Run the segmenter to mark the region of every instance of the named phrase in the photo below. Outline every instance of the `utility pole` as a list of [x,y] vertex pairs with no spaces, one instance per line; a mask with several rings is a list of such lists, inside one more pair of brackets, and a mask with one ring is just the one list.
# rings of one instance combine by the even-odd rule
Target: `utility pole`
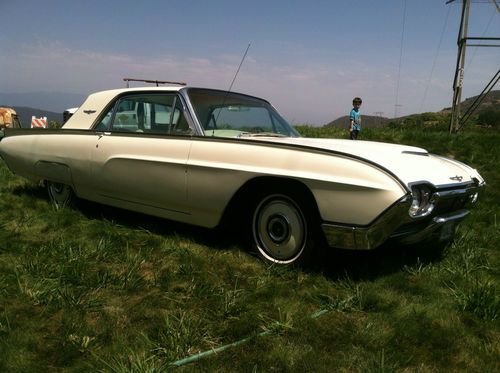
[[[500,79],[500,68],[475,101],[472,106],[468,108],[461,118],[461,98],[464,75],[466,46],[468,40],[477,41],[482,41],[484,40],[496,42],[500,41],[499,37],[467,37],[468,27],[468,23],[471,0],[462,0],[462,8],[460,25],[457,42],[458,48],[456,69],[453,86],[452,116],[449,129],[450,134],[455,133],[463,126],[472,113]],[[499,47],[500,44],[469,44],[469,46],[480,47]],[[499,12],[500,8],[497,3],[497,0],[491,0]],[[447,0],[446,5],[456,1],[454,0]]]
[[[462,5],[461,21],[459,31],[457,42],[458,47],[457,62],[453,86],[452,116],[449,131],[451,133],[458,131],[460,116],[460,107],[464,73],[465,57],[468,23],[470,4],[470,0],[463,0]],[[445,3],[448,4],[454,0],[452,0]]]

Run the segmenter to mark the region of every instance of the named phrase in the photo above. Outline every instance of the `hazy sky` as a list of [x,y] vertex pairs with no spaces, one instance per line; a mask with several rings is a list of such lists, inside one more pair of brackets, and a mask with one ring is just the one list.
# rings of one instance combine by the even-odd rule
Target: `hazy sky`
[[[51,92],[86,94],[100,90],[123,87],[123,77],[186,81],[190,85],[228,89],[248,43],[251,47],[233,87],[234,91],[256,95],[270,100],[291,123],[323,124],[349,112],[353,96],[363,97],[363,114],[379,112],[388,117],[394,117],[403,25],[403,14],[406,7],[398,100],[398,113],[402,115],[425,111],[436,111],[451,105],[452,87],[457,51],[456,41],[460,16],[461,2],[445,6],[445,0],[280,1],[168,0],[121,1],[67,0],[0,0],[2,27],[0,33],[0,93]],[[500,48],[468,48],[463,98],[473,96],[481,91],[500,66]],[[492,2],[472,3],[469,25],[469,36],[500,36],[500,16]]]

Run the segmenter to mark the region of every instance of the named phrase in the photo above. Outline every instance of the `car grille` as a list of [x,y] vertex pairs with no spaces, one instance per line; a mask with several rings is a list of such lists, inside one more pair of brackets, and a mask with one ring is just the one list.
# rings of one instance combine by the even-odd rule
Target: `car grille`
[[424,218],[413,221],[410,221],[402,225],[391,234],[391,237],[403,236],[421,231],[427,227],[434,217],[450,213],[461,210],[466,209],[468,200],[469,198],[469,194],[463,194],[455,196],[440,199],[434,209],[430,215]]
[[468,200],[468,196],[458,196],[460,197],[451,198],[440,200],[434,209],[432,216],[435,216],[463,209],[465,208]]

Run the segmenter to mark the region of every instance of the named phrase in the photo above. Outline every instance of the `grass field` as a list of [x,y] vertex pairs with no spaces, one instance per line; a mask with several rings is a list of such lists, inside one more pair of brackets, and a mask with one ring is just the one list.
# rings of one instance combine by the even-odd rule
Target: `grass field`
[[[239,239],[223,232],[206,230],[84,202],[74,209],[56,210],[49,204],[44,188],[12,175],[0,160],[0,372],[82,371],[128,372],[193,371],[371,371],[375,372],[500,371],[500,132],[477,129],[450,136],[445,131],[389,128],[362,132],[360,138],[422,146],[433,152],[454,157],[477,168],[488,183],[479,205],[459,228],[455,242],[446,248],[385,246],[370,252],[340,252],[326,249],[315,266],[301,270],[268,266],[246,251]],[[174,361],[242,340],[241,344],[180,367],[172,365]],[[299,127],[300,132],[313,137],[347,137],[341,130]]]

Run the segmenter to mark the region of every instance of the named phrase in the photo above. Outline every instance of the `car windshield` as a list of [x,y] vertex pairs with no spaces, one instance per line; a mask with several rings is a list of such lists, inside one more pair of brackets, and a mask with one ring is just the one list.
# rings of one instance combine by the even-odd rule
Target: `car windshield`
[[188,91],[188,95],[193,106],[197,117],[203,129],[206,136],[233,137],[251,137],[264,136],[287,137],[299,137],[298,132],[280,116],[274,108],[267,102],[263,100],[249,96],[221,91],[205,89],[191,88]]

